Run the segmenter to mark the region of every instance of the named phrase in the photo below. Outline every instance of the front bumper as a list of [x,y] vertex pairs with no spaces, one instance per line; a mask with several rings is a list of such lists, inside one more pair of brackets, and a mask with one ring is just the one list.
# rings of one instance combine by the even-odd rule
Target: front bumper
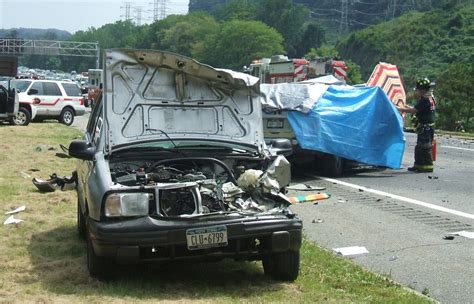
[[[228,257],[245,260],[258,260],[266,255],[289,250],[297,251],[301,247],[302,239],[302,221],[296,218],[290,219],[283,216],[268,216],[259,218],[255,217],[248,218],[244,217],[222,220],[198,220],[194,219],[176,220],[161,220],[150,217],[146,217],[117,222],[97,222],[92,220],[88,220],[89,233],[96,256],[105,257],[121,264],[126,264],[142,262],[180,260],[216,260]],[[225,224],[227,228],[228,246],[194,250],[187,250],[186,229],[205,227]]]

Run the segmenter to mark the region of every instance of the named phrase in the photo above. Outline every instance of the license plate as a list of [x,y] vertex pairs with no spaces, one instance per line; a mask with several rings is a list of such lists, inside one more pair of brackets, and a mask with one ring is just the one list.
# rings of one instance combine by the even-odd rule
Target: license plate
[[187,243],[187,248],[190,250],[194,250],[226,246],[228,245],[227,234],[227,230],[226,226],[214,226],[210,227],[205,227],[201,228],[189,229],[186,231]]
[[282,119],[268,119],[267,122],[267,128],[283,128],[284,123]]

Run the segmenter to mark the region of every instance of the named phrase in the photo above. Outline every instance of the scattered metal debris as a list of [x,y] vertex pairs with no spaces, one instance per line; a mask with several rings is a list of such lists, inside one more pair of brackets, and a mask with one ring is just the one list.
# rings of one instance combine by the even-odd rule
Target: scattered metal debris
[[474,239],[474,231],[460,231],[456,232],[453,232],[448,234],[448,236],[460,236],[471,239]]
[[286,188],[287,190],[298,191],[321,191],[326,189],[326,187],[310,186],[312,185],[304,184],[295,184],[297,185],[293,185]]
[[77,174],[75,170],[70,177],[58,177],[56,173],[53,173],[48,180],[44,180],[37,178],[33,178],[32,181],[33,183],[40,192],[53,192],[57,190],[67,191],[68,190],[73,190],[76,188]]
[[28,179],[31,178],[31,177],[32,176],[27,173],[23,171],[21,171],[20,174],[23,178],[27,179],[28,177]]
[[324,220],[322,219],[314,219],[313,218],[312,223],[324,223]]
[[333,251],[340,254],[344,256],[355,256],[369,253],[369,251],[365,248],[367,247],[359,246],[352,246],[350,247],[345,247],[337,248],[333,248]]
[[24,205],[22,206],[21,206],[11,211],[5,213],[5,215],[9,215],[21,212],[26,210],[26,206]]
[[24,221],[20,219],[16,219],[15,220],[14,215],[9,216],[4,222],[4,225],[17,224],[24,222]]

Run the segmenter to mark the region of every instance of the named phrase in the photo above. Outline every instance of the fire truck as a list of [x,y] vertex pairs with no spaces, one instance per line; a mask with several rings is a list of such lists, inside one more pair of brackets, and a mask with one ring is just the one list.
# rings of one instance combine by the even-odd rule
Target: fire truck
[[[253,61],[248,70],[250,74],[259,78],[262,83],[276,84],[281,83],[301,82],[309,79],[332,74],[339,79],[346,81],[347,77],[347,67],[344,61],[336,60],[332,58],[317,58],[309,60],[305,59],[291,59],[282,55],[276,55],[269,58],[265,58]],[[270,142],[273,139],[283,138],[290,139],[293,145],[293,154],[290,158],[293,164],[311,162],[327,176],[338,176],[342,174],[345,166],[349,165],[348,161],[337,156],[315,151],[301,149],[297,143],[296,137],[287,119],[287,114],[283,111],[264,111],[262,115],[264,124],[264,134],[266,141]]]
[[321,57],[309,60],[302,58],[289,59],[287,56],[281,55],[276,55],[269,58],[263,58],[259,60],[255,60],[250,64],[249,73],[254,76],[260,78],[261,83],[269,83],[273,84],[278,83],[282,83],[297,82],[307,80],[313,78],[332,74],[339,79],[346,81],[347,79],[347,67],[345,62],[331,58]]

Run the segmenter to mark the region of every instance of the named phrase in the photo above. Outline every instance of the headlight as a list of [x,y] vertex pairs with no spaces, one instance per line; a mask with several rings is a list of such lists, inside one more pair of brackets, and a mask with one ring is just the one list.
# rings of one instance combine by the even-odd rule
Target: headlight
[[150,195],[147,193],[113,193],[106,198],[105,205],[105,215],[108,217],[136,216],[140,216],[147,215],[149,211],[149,203]]

